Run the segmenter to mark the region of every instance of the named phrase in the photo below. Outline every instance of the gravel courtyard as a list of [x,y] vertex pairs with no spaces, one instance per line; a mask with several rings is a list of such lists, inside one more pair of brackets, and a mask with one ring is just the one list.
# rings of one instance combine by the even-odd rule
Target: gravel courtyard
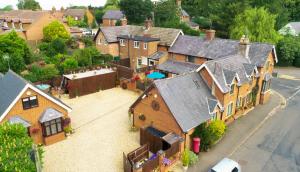
[[92,172],[96,171],[115,172],[122,171],[123,161],[122,163],[123,152],[128,152],[138,147],[139,147],[139,132],[130,132],[130,124],[128,116],[128,110],[130,105],[135,101],[139,94],[129,91],[123,90],[119,88],[112,89],[81,97],[74,99],[63,99],[64,102],[73,108],[73,110],[70,115],[72,121],[72,125],[75,130],[75,134],[65,140],[49,146],[45,146],[44,171],[49,172],[77,172],[87,171]]

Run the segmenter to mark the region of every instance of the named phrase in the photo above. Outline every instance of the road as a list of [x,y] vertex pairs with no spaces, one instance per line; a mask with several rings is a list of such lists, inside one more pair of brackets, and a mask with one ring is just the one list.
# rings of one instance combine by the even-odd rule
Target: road
[[243,172],[298,172],[300,171],[300,121],[300,81],[296,81],[274,78],[272,82],[272,88],[284,96],[287,100],[287,104],[286,108],[280,110],[266,121],[267,122],[229,157],[237,161],[241,164]]

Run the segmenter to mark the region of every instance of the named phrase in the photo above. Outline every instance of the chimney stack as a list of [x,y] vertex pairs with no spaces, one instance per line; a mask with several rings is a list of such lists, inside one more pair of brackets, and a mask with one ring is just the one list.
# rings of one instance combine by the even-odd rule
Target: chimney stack
[[206,31],[206,40],[208,41],[212,41],[215,37],[215,35],[216,31],[211,29],[207,30]]
[[243,35],[240,40],[239,47],[239,54],[246,58],[249,58],[250,42],[249,38],[247,36]]
[[153,23],[151,19],[146,19],[145,22],[145,29],[148,30],[152,27]]
[[176,0],[176,3],[178,7],[181,7],[181,0]]
[[127,24],[127,19],[126,18],[122,18],[121,21],[121,26],[126,26]]

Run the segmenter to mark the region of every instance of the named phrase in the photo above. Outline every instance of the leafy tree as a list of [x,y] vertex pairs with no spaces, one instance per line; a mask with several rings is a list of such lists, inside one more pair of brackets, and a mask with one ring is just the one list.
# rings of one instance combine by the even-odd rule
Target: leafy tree
[[198,16],[194,18],[193,21],[193,22],[197,23],[200,27],[200,28],[205,29],[211,29],[212,27],[212,23],[210,19],[202,16]]
[[78,65],[82,67],[85,66],[91,66],[93,63],[93,59],[98,58],[96,57],[100,56],[100,52],[94,47],[86,47],[88,48],[80,49],[76,50],[73,54],[74,60],[75,58],[78,62]]
[[43,43],[39,44],[39,48],[41,52],[45,54],[46,56],[51,57],[52,57],[58,54],[65,54],[67,51],[66,41],[65,40],[60,38],[57,38],[55,39],[48,43],[49,42],[41,42]]
[[69,39],[70,38],[70,34],[69,33],[66,29],[63,24],[58,21],[53,21],[47,26],[43,28],[44,40],[49,42],[57,38],[65,39]]
[[18,0],[18,4],[17,5],[18,9],[22,9],[35,10],[40,10],[41,8],[40,4],[36,1],[34,0]]
[[44,67],[40,67],[36,65],[33,65],[30,70],[29,68],[29,73],[23,76],[26,78],[26,79],[31,81],[32,82],[43,81],[47,81],[56,77],[59,75],[59,71],[57,69],[54,64],[49,64]]
[[103,16],[105,12],[103,8],[99,7],[101,8],[98,8],[94,10],[94,14],[95,18],[98,23],[102,23],[102,16]]
[[174,27],[179,25],[180,23],[179,13],[179,9],[175,2],[172,0],[165,0],[167,1],[162,1],[157,4],[154,9],[155,21],[155,26],[166,27]]
[[[0,72],[6,72],[8,69],[8,62],[9,62],[11,69],[16,72],[19,73],[24,69],[26,64],[30,64],[32,61],[32,54],[30,49],[26,43],[26,41],[19,37],[15,31],[13,31],[7,34],[1,35],[0,36]],[[8,60],[4,59],[5,55],[9,58]]]
[[264,42],[276,44],[279,40],[280,39],[280,35],[278,33],[275,29],[276,15],[274,15],[270,13],[266,9],[262,8],[252,8],[254,9],[249,9],[245,10],[242,14],[237,15],[231,28],[230,29],[230,37],[234,39],[240,39],[242,35],[243,35],[247,34],[251,41]]
[[293,64],[299,67],[298,65],[298,61],[300,58],[300,38],[288,35],[286,36],[278,42],[277,46],[276,46],[278,58],[279,62],[278,65],[283,66],[288,66]]
[[1,9],[0,10],[1,11],[9,11],[13,10],[13,6],[12,5],[8,5],[6,6]]
[[0,125],[0,171],[6,172],[7,171],[36,171],[35,163],[31,160],[31,157],[30,152],[32,152],[33,140],[29,137],[27,133],[27,129],[20,124],[15,124],[13,125],[6,123]]
[[71,70],[77,69],[78,67],[78,62],[73,58],[69,58],[67,59],[62,63],[62,67],[64,71],[65,72]]
[[153,9],[153,5],[151,1],[152,0],[120,0],[120,8],[125,14],[127,18],[129,23],[138,24],[143,23],[145,19],[151,17],[151,13]]

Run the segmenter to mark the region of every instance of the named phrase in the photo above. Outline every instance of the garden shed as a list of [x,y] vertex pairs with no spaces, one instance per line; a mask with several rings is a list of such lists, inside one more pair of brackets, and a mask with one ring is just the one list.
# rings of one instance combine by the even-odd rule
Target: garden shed
[[113,70],[109,68],[103,68],[105,69],[100,69],[88,71],[77,73],[65,75],[63,75],[63,79],[61,85],[69,95],[69,98],[74,98],[78,96],[81,96],[97,92],[101,90],[104,90],[114,88],[116,85],[116,72]]

